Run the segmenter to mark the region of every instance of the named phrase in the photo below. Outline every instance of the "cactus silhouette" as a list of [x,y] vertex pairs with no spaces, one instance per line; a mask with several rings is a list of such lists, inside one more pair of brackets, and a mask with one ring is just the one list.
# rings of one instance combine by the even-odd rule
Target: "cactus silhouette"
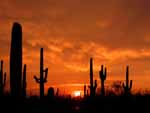
[[26,97],[26,85],[27,87],[26,78],[26,65],[25,63],[23,70],[23,74],[22,87],[22,96],[25,97]]
[[88,89],[87,88],[86,94],[88,97],[89,93]]
[[105,67],[105,70],[103,65],[101,65],[101,70],[99,71],[99,75],[101,82],[101,92],[102,96],[105,96],[105,88],[104,83],[106,79],[107,73],[107,69]]
[[[40,51],[40,78],[36,78],[38,77],[34,76],[35,81],[40,84],[40,98],[44,97],[44,83],[48,82],[47,81],[48,69],[47,67],[44,71],[44,67],[43,58],[44,60],[43,55],[43,48],[41,48]],[[44,75],[45,72],[45,77]]]
[[54,89],[55,88],[52,87],[48,88],[48,96],[49,98],[53,98],[54,96]]
[[[128,93],[129,95],[132,87],[132,80],[129,81],[129,66],[127,66],[126,69],[126,80],[125,85],[123,82],[124,93],[128,95]],[[130,81],[130,85],[129,83]]]
[[13,24],[12,31],[11,42],[10,57],[10,91],[12,96],[17,96],[17,97],[21,96],[21,88],[22,72],[22,28],[20,24],[16,22]]
[[1,60],[0,64],[1,62],[0,67],[0,95],[1,97],[4,93],[4,89],[6,81],[6,73],[7,72],[3,73],[3,60]]
[[90,91],[90,95],[91,97],[95,96],[96,92],[97,85],[97,81],[96,79],[93,85],[93,60],[94,59],[90,58],[90,87],[89,85]]
[[87,93],[86,86],[85,84],[84,86],[84,96],[85,98],[87,94],[85,93]]

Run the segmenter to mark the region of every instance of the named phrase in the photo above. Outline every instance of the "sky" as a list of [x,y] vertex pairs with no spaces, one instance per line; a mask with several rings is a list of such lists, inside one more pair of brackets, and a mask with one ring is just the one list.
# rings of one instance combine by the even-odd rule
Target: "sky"
[[83,84],[89,84],[89,61],[90,57],[93,57],[94,69],[94,79],[98,79],[98,87],[100,87],[99,70],[102,63],[106,66],[108,71],[106,83],[111,83],[118,80],[125,80],[126,65],[129,65],[130,77],[133,81],[133,89],[146,89],[150,87],[150,22],[150,0],[1,0],[0,7],[0,59],[4,59],[4,69],[7,73],[7,84],[6,86],[9,90],[9,65],[10,43],[12,26],[14,22],[18,22],[22,25],[23,35],[23,63],[27,65],[27,81],[28,79],[27,87],[31,94],[33,89],[40,87],[34,80],[33,77],[35,75],[39,76],[39,62],[40,48],[44,47],[44,67],[49,69],[48,77],[48,81],[45,85],[46,89],[51,86],[61,88],[59,89],[70,87],[69,85],[79,86],[83,88]]

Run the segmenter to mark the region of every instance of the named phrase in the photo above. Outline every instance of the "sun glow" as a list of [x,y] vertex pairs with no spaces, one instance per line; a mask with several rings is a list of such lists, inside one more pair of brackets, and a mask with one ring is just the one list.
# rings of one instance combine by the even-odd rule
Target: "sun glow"
[[73,94],[74,97],[80,97],[81,95],[81,91],[74,91]]

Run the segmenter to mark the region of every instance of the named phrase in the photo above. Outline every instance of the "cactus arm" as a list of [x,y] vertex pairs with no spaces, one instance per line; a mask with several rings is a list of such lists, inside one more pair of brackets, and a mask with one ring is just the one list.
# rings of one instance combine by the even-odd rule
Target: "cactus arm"
[[48,82],[47,81],[48,69],[47,67],[43,72],[45,72],[44,83]]
[[131,90],[132,86],[132,82],[133,83],[131,79],[130,81],[130,85],[129,89]]
[[86,94],[86,85],[84,85],[84,97]]
[[100,75],[101,80],[103,77],[103,65],[101,65],[101,69],[99,73]]
[[99,72],[99,76],[101,79],[101,69]]
[[125,84],[123,83],[122,85],[124,89],[125,85]]
[[97,87],[97,80],[95,80],[94,89],[98,88]]
[[104,80],[106,80],[107,70],[105,67],[104,78]]
[[6,83],[6,71],[4,74],[4,79],[3,84],[5,87]]
[[35,81],[38,83],[40,83],[40,79],[35,76],[34,77]]
[[96,79],[93,87],[95,94],[96,92],[97,84],[97,80]]
[[100,79],[103,81],[106,80],[107,71],[106,67],[104,70],[103,67],[105,66],[101,65],[101,70],[99,72]]
[[124,89],[126,89],[126,85],[123,83],[122,85]]

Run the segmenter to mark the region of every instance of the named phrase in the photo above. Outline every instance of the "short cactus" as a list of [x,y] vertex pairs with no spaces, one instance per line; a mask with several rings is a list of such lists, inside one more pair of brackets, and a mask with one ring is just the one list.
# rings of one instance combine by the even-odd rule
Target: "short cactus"
[[[126,94],[130,94],[130,93],[132,86],[132,80],[129,81],[129,66],[127,66],[126,69],[126,80],[125,85],[123,82],[124,93]],[[129,84],[129,82],[130,82],[130,83]]]

